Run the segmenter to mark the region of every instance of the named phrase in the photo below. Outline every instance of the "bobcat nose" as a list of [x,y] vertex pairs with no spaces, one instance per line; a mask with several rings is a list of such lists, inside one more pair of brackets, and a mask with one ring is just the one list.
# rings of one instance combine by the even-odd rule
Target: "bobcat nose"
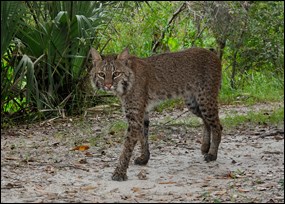
[[109,84],[105,84],[105,86],[107,89],[111,89],[112,85],[113,84],[107,83]]

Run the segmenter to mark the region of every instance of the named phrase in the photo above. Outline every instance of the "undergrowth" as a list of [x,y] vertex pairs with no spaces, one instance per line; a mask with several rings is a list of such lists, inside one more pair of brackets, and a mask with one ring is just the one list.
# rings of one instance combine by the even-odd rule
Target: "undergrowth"
[[234,114],[236,115],[228,115],[224,118],[221,119],[221,124],[222,122],[223,126],[228,127],[230,128],[235,127],[244,123],[264,124],[279,124],[284,122],[284,106],[282,107],[280,107],[274,110],[270,113],[267,111],[261,110],[263,111],[255,112],[251,111],[244,115]]

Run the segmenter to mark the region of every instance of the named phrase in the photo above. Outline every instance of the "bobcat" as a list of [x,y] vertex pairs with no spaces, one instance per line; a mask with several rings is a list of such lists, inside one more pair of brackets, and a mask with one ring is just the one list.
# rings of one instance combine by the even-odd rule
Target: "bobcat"
[[102,56],[92,47],[90,51],[92,58],[93,67],[90,72],[90,77],[93,88],[103,89],[107,91],[112,91],[120,98],[125,115],[128,123],[128,127],[123,149],[116,168],[111,178],[118,181],[127,180],[127,170],[133,150],[138,140],[141,145],[141,156],[135,159],[135,164],[144,165],[148,162],[150,155],[148,140],[148,133],[149,123],[148,112],[156,103],[162,100],[175,97],[183,97],[188,108],[197,116],[203,119],[204,127],[204,131],[201,148],[205,161],[209,162],[217,159],[218,148],[221,140],[222,127],[218,115],[218,104],[217,100],[221,81],[221,65],[220,61],[215,53],[203,48],[192,48],[178,52],[161,54],[145,58],[140,58],[130,55],[127,48],[117,56],[112,55],[106,56]]

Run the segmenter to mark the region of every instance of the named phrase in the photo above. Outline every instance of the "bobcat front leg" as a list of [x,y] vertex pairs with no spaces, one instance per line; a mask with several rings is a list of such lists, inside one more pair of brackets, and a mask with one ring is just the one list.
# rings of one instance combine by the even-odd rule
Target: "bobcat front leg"
[[143,134],[143,114],[140,114],[138,109],[128,109],[130,110],[126,110],[126,117],[128,121],[129,126],[127,132],[126,138],[124,144],[123,150],[120,156],[118,164],[112,176],[112,179],[118,181],[122,181],[127,180],[127,167],[128,169],[130,159],[132,155],[133,150],[138,140],[142,137],[143,137],[142,132]]

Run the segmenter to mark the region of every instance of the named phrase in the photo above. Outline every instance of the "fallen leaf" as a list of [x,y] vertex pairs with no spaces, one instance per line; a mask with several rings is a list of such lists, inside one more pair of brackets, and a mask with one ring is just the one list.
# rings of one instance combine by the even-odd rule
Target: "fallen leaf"
[[285,139],[283,138],[285,137],[275,136],[274,135],[274,139],[278,141],[281,140]]
[[35,162],[37,161],[33,158],[29,158],[25,159],[20,160],[25,163],[30,162]]
[[135,187],[134,186],[131,190],[134,192],[140,192],[141,190],[141,188]]
[[238,191],[242,193],[245,192],[249,192],[251,190],[247,189],[238,188]]
[[208,176],[204,179],[207,181],[213,180],[213,177],[212,176]]
[[47,171],[49,173],[54,173],[55,172],[55,168],[52,166],[48,165],[47,167],[46,165],[45,171]]
[[244,175],[245,176],[237,174],[236,177],[237,178],[246,178],[248,176]]
[[10,189],[14,187],[14,185],[10,183],[8,183],[5,187],[8,189]]
[[235,179],[236,177],[236,175],[232,172],[231,171],[226,175],[226,179],[227,178]]
[[284,154],[280,151],[265,151],[262,153],[267,154]]
[[146,180],[147,179],[146,172],[144,169],[142,170],[137,174],[139,175],[137,175],[140,180]]
[[234,160],[233,159],[231,163],[233,164],[238,163]]
[[81,160],[80,158],[78,162],[81,164],[86,164],[87,162],[86,158],[81,158]]
[[89,152],[87,152],[86,151],[85,156],[89,157],[93,157],[93,154]]
[[51,145],[53,146],[57,146],[61,143],[58,142],[56,142]]
[[167,182],[159,182],[159,184],[176,184],[178,182],[169,181]]
[[5,157],[6,160],[18,160],[20,158],[14,157]]
[[201,187],[205,187],[209,186],[208,182],[204,182],[201,186]]
[[17,184],[13,183],[15,184],[9,183],[6,184],[6,185],[2,187],[1,185],[2,190],[3,189],[19,188],[23,188],[23,187],[21,184]]
[[121,195],[121,199],[125,200],[130,199],[130,196],[128,195]]
[[237,178],[245,178],[248,176],[244,175],[240,175],[245,173],[243,172],[233,172],[232,171],[228,172],[228,174],[226,176],[226,178],[236,179]]
[[73,150],[75,150],[84,151],[89,149],[89,146],[85,145],[80,145],[82,146],[77,146],[72,149]]
[[224,190],[220,190],[222,191],[218,191],[213,194],[217,195],[222,195],[226,193],[228,191]]
[[266,187],[257,187],[256,189],[260,191],[265,191],[266,189]]
[[84,187],[80,187],[80,189],[85,190],[93,190],[97,188],[94,186],[82,186]]
[[[146,196],[146,194],[144,193],[138,193],[140,194],[136,194],[135,197],[140,198],[142,198]],[[135,202],[140,203],[138,201]]]

